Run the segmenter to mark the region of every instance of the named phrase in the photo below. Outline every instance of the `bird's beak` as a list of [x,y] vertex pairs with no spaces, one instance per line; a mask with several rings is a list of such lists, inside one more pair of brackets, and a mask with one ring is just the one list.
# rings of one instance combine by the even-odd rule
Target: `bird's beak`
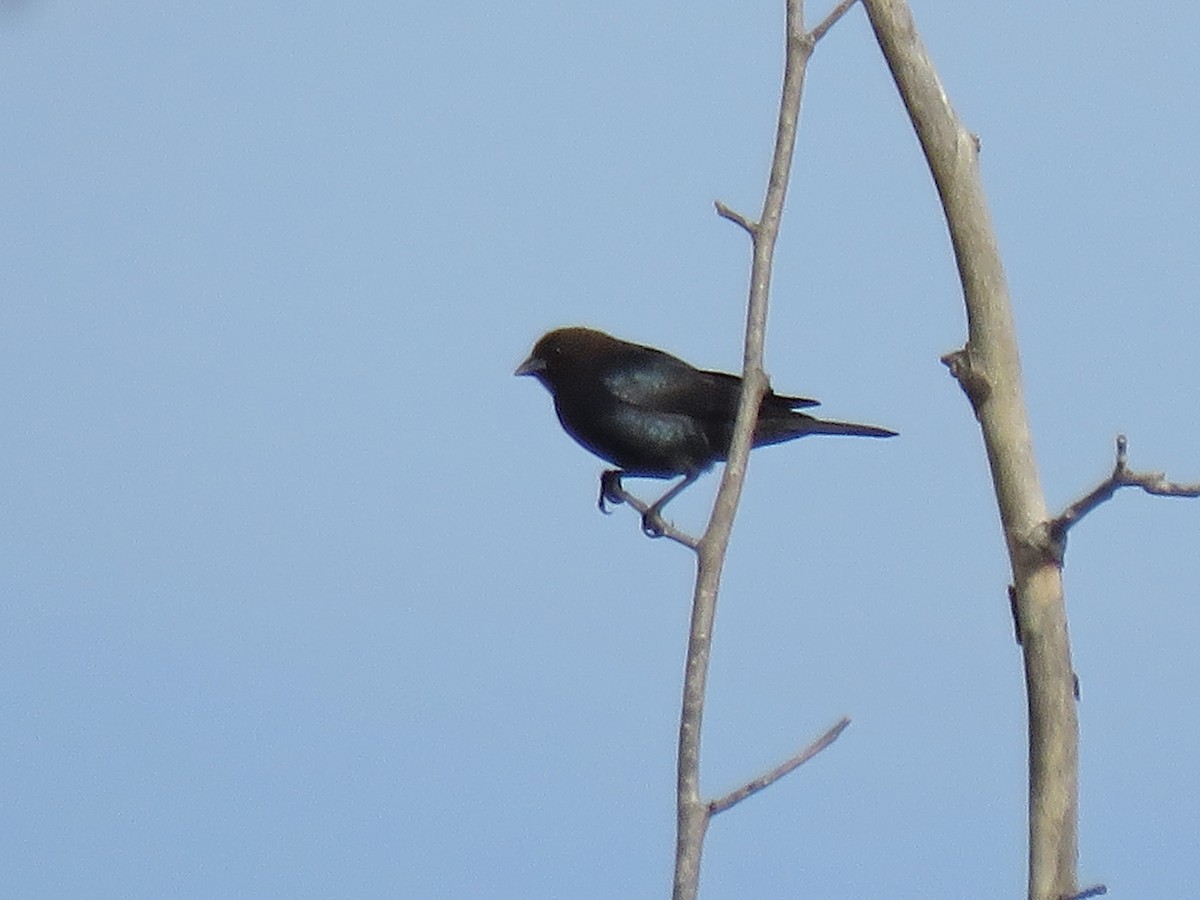
[[546,366],[545,361],[536,357],[532,356],[527,359],[515,370],[514,375],[517,376],[536,375],[544,371]]

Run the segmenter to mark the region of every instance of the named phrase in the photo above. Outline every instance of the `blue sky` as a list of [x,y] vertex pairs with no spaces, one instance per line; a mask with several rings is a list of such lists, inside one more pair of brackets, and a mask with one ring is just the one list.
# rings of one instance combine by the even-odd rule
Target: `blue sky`
[[[686,550],[644,538],[628,510],[601,517],[594,504],[600,464],[560,432],[544,390],[510,373],[543,330],[585,322],[719,369],[739,366],[748,252],[744,235],[711,212],[714,198],[750,214],[760,206],[778,93],[782,3],[308,5],[20,2],[0,8],[0,388],[5,424],[0,463],[0,703],[7,897],[665,897],[673,842],[674,739],[692,569]],[[732,545],[717,622],[702,780],[714,795],[775,764],[845,714],[854,724],[819,760],[713,823],[704,860],[704,897],[1015,897],[1024,886],[1025,732],[1021,667],[1005,596],[1007,569],[977,427],[938,357],[964,340],[963,310],[932,183],[861,11],[854,10],[821,45],[810,69],[793,185],[778,253],[766,366],[778,390],[822,398],[825,414],[897,428],[894,442],[813,439],[756,452]],[[1014,300],[1039,463],[1050,504],[1058,509],[1107,474],[1117,431],[1129,434],[1132,465],[1200,479],[1197,134],[1199,9],[1176,1],[1139,16],[1126,4],[989,6],[916,2],[915,17],[958,111],[983,141],[983,168]],[[1065,577],[1082,699],[1081,876],[1127,896],[1186,896],[1200,880],[1197,659],[1200,505],[1125,492],[1073,531]],[[670,507],[677,524],[698,530],[717,481],[710,475]]]

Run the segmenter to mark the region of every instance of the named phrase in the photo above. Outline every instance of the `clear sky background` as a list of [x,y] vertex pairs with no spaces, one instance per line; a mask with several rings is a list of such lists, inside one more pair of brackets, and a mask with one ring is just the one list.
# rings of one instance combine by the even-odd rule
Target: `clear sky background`
[[[752,215],[759,208],[772,141],[781,65],[782,2],[197,4],[9,0],[0,9],[0,608],[0,854],[6,898],[181,897],[647,898],[668,896],[674,829],[674,753],[693,560],[682,547],[643,538],[630,511],[596,512],[598,462],[560,432],[545,390],[510,373],[548,327],[585,322],[719,369],[739,367],[748,255],[746,236],[711,211],[714,198]],[[701,887],[705,898],[1022,897],[1025,877],[1025,713],[1021,666],[1005,594],[1007,567],[977,426],[938,355],[962,345],[965,314],[931,179],[861,10],[853,10],[820,47],[811,66],[771,308],[766,366],[778,390],[822,398],[825,414],[898,428],[893,442],[815,438],[755,453],[720,598],[704,748],[703,786],[716,795],[783,759],[846,713],[854,724],[819,760],[713,822]],[[1050,504],[1059,509],[1108,473],[1117,431],[1129,433],[1132,465],[1200,480],[1198,5],[1174,0],[1140,13],[1127,3],[960,4],[917,0],[916,19],[958,111],[983,141],[983,169],[1014,298],[1039,463]],[[1065,579],[1082,701],[1081,877],[1125,897],[1190,897],[1200,884],[1200,504],[1128,491],[1073,531]],[[677,524],[698,531],[718,480],[711,474],[670,508]]]

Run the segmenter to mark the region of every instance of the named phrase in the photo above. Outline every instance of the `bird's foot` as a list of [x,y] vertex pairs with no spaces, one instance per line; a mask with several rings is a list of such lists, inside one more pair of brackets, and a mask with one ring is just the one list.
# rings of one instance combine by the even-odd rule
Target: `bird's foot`
[[642,531],[647,537],[654,538],[660,538],[664,536],[668,525],[661,515],[659,509],[655,507],[651,507],[642,515]]
[[609,514],[610,511],[605,504],[619,505],[625,502],[623,487],[621,479],[622,473],[618,470],[605,470],[602,474],[600,480],[600,493],[598,503],[598,507],[602,513]]
[[[644,534],[652,538],[663,538],[670,526],[661,515],[662,500],[647,508],[643,503],[625,492],[622,482],[623,471],[619,470],[606,470],[601,473],[598,507],[602,513],[610,514],[609,504],[618,505],[631,501],[638,510],[645,510],[642,516],[641,526]],[[669,494],[665,499],[671,499]]]

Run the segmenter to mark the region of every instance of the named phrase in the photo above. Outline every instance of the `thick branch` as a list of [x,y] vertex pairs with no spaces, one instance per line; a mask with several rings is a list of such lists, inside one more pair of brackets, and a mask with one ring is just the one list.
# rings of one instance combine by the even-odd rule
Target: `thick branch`
[[978,169],[978,141],[961,123],[950,104],[903,0],[863,0],[875,33],[926,156],[946,216],[967,308],[969,331],[966,347],[946,359],[969,398],[980,422],[1013,573],[1017,615],[1024,657],[1029,715],[1030,767],[1030,826],[1029,893],[1030,900],[1052,900],[1076,894],[1078,734],[1067,624],[1060,569],[1044,552],[1044,524],[1048,516],[1038,476],[1022,389],[1018,349],[1004,274]]

